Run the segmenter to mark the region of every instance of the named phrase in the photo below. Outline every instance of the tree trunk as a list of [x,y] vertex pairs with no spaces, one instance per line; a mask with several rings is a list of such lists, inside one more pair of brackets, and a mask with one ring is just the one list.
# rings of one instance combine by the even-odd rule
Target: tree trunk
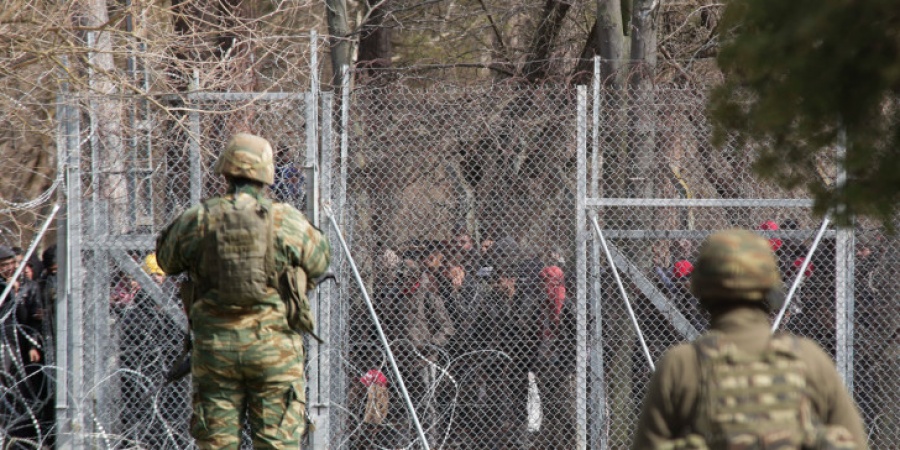
[[[654,127],[656,118],[653,99],[653,79],[656,57],[655,12],[650,8],[654,0],[635,0],[632,14],[633,32],[631,36],[631,64],[627,87],[629,102],[627,109],[627,138],[624,164],[617,166],[625,169],[625,195],[630,198],[654,198],[654,179],[656,155]],[[629,368],[630,383],[637,383],[644,379],[647,365],[637,343],[636,332],[623,330],[623,340],[631,345],[630,352],[624,352],[630,359],[621,356],[617,363]],[[620,246],[635,266],[645,268],[653,268],[653,249],[637,240]],[[656,212],[641,208],[633,215],[634,219],[620,225],[624,229],[652,230]],[[620,415],[639,410],[639,401],[620,387],[614,393],[614,407]],[[638,324],[646,323],[647,318],[638,315]],[[617,439],[627,437],[617,435]],[[636,314],[642,314],[640,308]]]
[[655,134],[653,130],[655,119],[655,112],[651,110],[653,104],[653,78],[657,60],[656,49],[657,38],[656,33],[656,15],[658,4],[653,0],[635,0],[632,16],[634,31],[631,41],[631,56],[632,64],[628,82],[633,107],[630,116],[630,129],[632,137],[629,166],[632,171],[629,181],[628,195],[634,198],[653,198],[653,182],[651,178],[655,152]]
[[571,6],[570,1],[560,0],[547,0],[545,5],[540,23],[533,38],[529,53],[529,58],[524,67],[523,73],[527,80],[532,83],[543,79],[548,75],[548,66],[552,45],[559,33],[563,20]]
[[361,27],[357,65],[366,74],[372,76],[378,75],[378,70],[392,67],[393,50],[391,40],[391,29],[385,26],[386,10],[391,1],[387,0],[366,0],[369,9],[367,18]]
[[[89,83],[91,90],[91,118],[96,134],[96,140],[92,141],[92,145],[97,147],[93,153],[98,159],[91,164],[99,169],[100,179],[94,181],[98,187],[101,201],[108,206],[109,232],[124,232],[129,222],[125,216],[127,209],[126,202],[128,198],[124,174],[127,163],[123,143],[122,102],[115,97],[118,91],[114,78],[117,71],[113,57],[112,35],[108,30],[109,15],[105,0],[90,0],[84,3],[84,24],[87,28],[100,30],[92,32],[88,38],[91,55],[89,59]],[[102,205],[93,205],[96,209]]]
[[627,52],[622,5],[622,0],[597,0],[597,18],[591,30],[587,41],[575,70],[576,80],[582,80],[581,74],[593,74],[593,56],[600,56],[601,60],[600,77],[604,87],[617,90],[621,89],[624,84],[624,74],[622,70],[622,66],[627,58]]
[[621,15],[623,23],[623,30],[625,36],[631,36],[632,26],[632,22],[631,20],[634,3],[634,0],[621,0]]
[[601,98],[600,115],[599,122],[605,124],[599,131],[604,134],[598,135],[599,148],[595,150],[604,152],[600,157],[602,174],[601,179],[605,180],[602,195],[610,197],[623,197],[624,175],[620,168],[625,167],[626,138],[616,131],[624,129],[626,121],[622,104],[625,97],[625,72],[624,67],[628,52],[627,41],[625,34],[622,6],[623,0],[597,0],[597,17],[588,40],[575,71],[574,81],[579,84],[586,84],[593,75],[593,56],[600,56],[601,60],[600,72],[601,90],[598,94]]
[[326,0],[327,18],[329,34],[329,41],[332,70],[332,85],[336,89],[343,85],[343,68],[350,66],[351,52],[351,44],[349,38],[349,28],[348,24],[346,0]]

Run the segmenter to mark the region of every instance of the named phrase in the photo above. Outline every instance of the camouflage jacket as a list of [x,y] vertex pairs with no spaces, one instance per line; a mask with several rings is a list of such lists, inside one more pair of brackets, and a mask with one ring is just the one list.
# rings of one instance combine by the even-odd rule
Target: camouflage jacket
[[[672,442],[689,434],[695,422],[696,405],[700,395],[701,374],[697,353],[691,343],[679,345],[669,350],[658,363],[645,398],[638,426],[631,449],[643,450],[671,448]],[[799,355],[807,367],[806,385],[813,412],[824,425],[842,425],[852,434],[858,450],[867,450],[867,439],[860,414],[853,400],[845,388],[832,360],[818,345],[808,339],[798,338]],[[766,348],[770,331],[768,316],[763,311],[753,308],[737,308],[712,317],[711,327],[737,346],[742,352],[755,354],[760,353]]]
[[[290,267],[298,267],[303,269],[307,275],[308,289],[313,289],[312,281],[325,273],[329,265],[331,256],[331,247],[329,242],[321,232],[311,224],[302,213],[288,204],[280,203],[273,203],[274,238],[276,271],[281,272]],[[203,205],[196,205],[183,213],[161,232],[157,240],[156,251],[159,265],[168,275],[175,275],[187,271],[193,280],[202,281],[197,279],[197,270],[201,255],[201,242]],[[258,199],[262,197],[262,192],[253,186],[245,185],[236,188],[225,197],[231,199],[239,195],[251,195]],[[277,307],[283,305],[276,293],[265,302]],[[203,300],[202,296],[196,300]]]

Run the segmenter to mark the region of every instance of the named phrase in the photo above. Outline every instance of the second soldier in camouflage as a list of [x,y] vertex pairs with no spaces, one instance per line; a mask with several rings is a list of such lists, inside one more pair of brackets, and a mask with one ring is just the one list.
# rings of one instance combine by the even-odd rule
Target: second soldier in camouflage
[[770,332],[770,300],[782,283],[769,242],[747,230],[732,230],[712,234],[701,248],[691,280],[691,290],[711,315],[711,330],[693,343],[680,344],[666,352],[652,377],[632,446],[634,450],[810,450],[867,449],[866,439],[860,415],[828,355],[811,340]]

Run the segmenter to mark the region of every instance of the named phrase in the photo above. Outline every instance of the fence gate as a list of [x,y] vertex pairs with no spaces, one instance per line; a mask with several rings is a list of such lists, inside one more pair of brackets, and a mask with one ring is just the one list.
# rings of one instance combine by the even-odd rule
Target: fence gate
[[[576,170],[577,148],[584,143],[585,121],[578,121],[578,96],[574,88],[555,86],[528,88],[512,86],[442,86],[420,89],[358,85],[345,103],[344,122],[346,149],[337,180],[346,180],[346,201],[340,209],[341,222],[401,377],[395,377],[389,356],[346,263],[342,264],[342,332],[333,373],[345,404],[332,415],[333,448],[424,448],[413,420],[414,409],[430,449],[583,448],[583,403],[585,335],[577,332],[578,308],[574,300],[575,242]],[[412,410],[399,388],[401,378],[406,385]]]
[[876,229],[837,230],[812,215],[812,203],[799,192],[787,192],[756,179],[750,172],[752,153],[729,146],[722,150],[710,148],[710,130],[704,117],[705,91],[662,86],[649,91],[615,91],[594,85],[590,152],[580,154],[579,229],[584,233],[577,252],[589,272],[579,275],[576,291],[588,307],[589,337],[588,405],[591,447],[614,450],[629,447],[653,366],[665,350],[680,342],[691,340],[709,328],[708,317],[687,289],[699,245],[711,232],[731,228],[754,230],[768,238],[776,254],[792,303],[781,323],[781,329],[814,339],[836,360],[839,373],[855,395],[870,431],[871,448],[894,448],[900,437],[897,426],[897,325],[891,279],[898,269],[889,249],[896,248],[898,242]]
[[[224,181],[210,170],[230,135],[246,130],[267,137],[275,149],[277,170],[273,196],[315,216],[314,201],[319,192],[317,182],[322,172],[317,163],[321,149],[318,123],[330,137],[330,114],[319,120],[317,102],[330,111],[331,95],[272,93],[194,93],[160,98],[159,104],[136,98],[66,96],[60,101],[60,161],[67,162],[66,211],[60,234],[60,272],[65,285],[57,305],[56,404],[60,448],[190,448],[190,377],[166,386],[162,377],[181,353],[188,325],[176,292],[179,279],[155,279],[153,263],[147,261],[159,231],[183,210],[225,190]],[[310,390],[318,390],[317,348],[311,345]]]

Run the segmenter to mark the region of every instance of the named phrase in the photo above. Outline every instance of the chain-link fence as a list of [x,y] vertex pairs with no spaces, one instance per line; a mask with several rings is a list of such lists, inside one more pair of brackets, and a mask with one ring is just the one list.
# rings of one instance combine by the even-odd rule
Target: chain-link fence
[[[895,408],[888,407],[896,398],[898,383],[892,373],[896,370],[897,320],[892,299],[891,283],[893,263],[890,250],[897,240],[878,229],[861,226],[854,230],[837,230],[813,216],[803,192],[786,192],[754,178],[750,171],[752,154],[728,146],[720,150],[710,147],[710,133],[703,117],[705,92],[663,86],[646,95],[633,92],[626,97],[602,89],[594,99],[595,141],[600,151],[591,155],[587,206],[595,225],[594,242],[587,247],[589,261],[601,261],[586,278],[587,301],[594,309],[591,339],[591,376],[600,376],[588,404],[600,412],[591,442],[602,443],[604,448],[625,448],[630,440],[653,364],[666,349],[707,330],[710,320],[687,288],[699,244],[710,232],[731,227],[755,230],[767,237],[778,259],[789,304],[779,328],[816,340],[836,361],[839,371],[854,393],[869,429],[871,448],[892,448],[898,440]],[[837,177],[837,168],[827,160],[820,161],[823,177]],[[610,242],[608,253],[596,240],[600,231]],[[619,286],[607,261],[612,260],[624,283]],[[629,316],[628,305],[636,312],[634,324]],[[638,331],[646,341],[646,351],[641,345]]]
[[[279,166],[272,195],[307,211],[332,237],[339,284],[321,286],[313,300],[326,344],[308,343],[309,411],[317,426],[308,441],[310,448],[421,448],[418,422],[430,448],[539,449],[619,449],[628,447],[652,366],[665,349],[703,333],[709,321],[686,288],[698,245],[711,231],[732,227],[757,230],[771,239],[789,286],[801,277],[782,328],[813,338],[836,358],[864,413],[874,448],[893,448],[900,439],[898,318],[893,304],[896,239],[874,229],[839,231],[824,226],[813,257],[807,255],[821,228],[802,192],[786,192],[758,182],[750,173],[750,157],[738,149],[710,147],[702,90],[661,86],[648,93],[555,86],[377,87],[357,85],[333,109],[331,94],[190,94],[147,101],[131,98],[69,97],[61,107],[60,140],[72,181],[67,188],[66,252],[61,253],[65,307],[56,311],[60,336],[56,375],[57,431],[73,446],[88,448],[189,448],[189,379],[164,385],[164,374],[181,352],[187,324],[175,293],[176,279],[158,282],[150,255],[156,234],[175,214],[224,188],[210,168],[231,132],[252,131],[272,140]],[[324,215],[317,212],[316,196],[331,205],[369,296],[363,295]],[[598,231],[609,241],[608,251],[599,244]],[[647,352],[639,345],[638,329],[646,340]],[[624,283],[617,284],[609,259]],[[371,299],[377,327],[365,299]]]
[[69,161],[75,164],[68,188],[68,249],[80,249],[65,256],[66,298],[57,311],[62,352],[59,382],[57,395],[68,399],[65,415],[58,417],[61,435],[77,448],[189,448],[190,386],[189,377],[166,383],[166,374],[182,354],[188,325],[176,290],[180,278],[165,278],[152,253],[157,233],[172,219],[200,199],[225,192],[223,180],[212,172],[212,164],[234,130],[252,130],[270,137],[279,165],[272,191],[274,198],[302,207],[304,201],[308,132],[309,98],[302,94],[197,94],[164,97],[157,103],[131,98],[67,97],[61,127],[66,138]]
[[[4,106],[0,108],[0,167],[4,168],[0,181],[0,448],[14,439],[41,439],[45,436],[33,424],[43,424],[43,430],[49,429],[52,419],[43,412],[53,410],[48,398],[49,386],[47,374],[40,370],[52,340],[52,322],[42,319],[43,307],[42,288],[53,283],[42,283],[43,265],[50,259],[42,259],[42,250],[37,244],[44,238],[52,239],[55,232],[52,225],[58,211],[54,206],[54,194],[61,180],[60,173],[56,171],[53,137],[52,105],[44,104],[37,88],[15,97],[3,92]],[[4,80],[5,86],[15,86],[8,80]],[[8,283],[16,275],[18,283]]]
[[[500,87],[421,90],[398,88],[360,88],[353,92],[348,133],[346,228],[352,234],[355,256],[415,411],[432,448],[576,448],[576,384],[575,373],[577,336],[574,293],[567,281],[573,281],[576,200],[577,116],[575,90],[556,87],[533,89]],[[383,347],[360,296],[351,288],[345,298],[347,330],[342,342],[347,402],[337,435],[351,448],[404,448],[415,446],[418,436]]]

